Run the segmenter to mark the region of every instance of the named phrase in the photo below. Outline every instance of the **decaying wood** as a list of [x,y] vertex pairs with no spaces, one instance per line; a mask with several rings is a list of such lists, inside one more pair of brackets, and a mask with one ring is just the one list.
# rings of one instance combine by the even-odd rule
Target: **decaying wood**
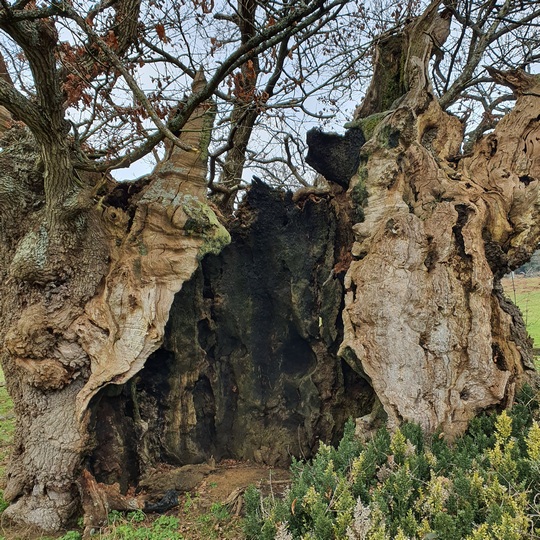
[[[381,83],[373,84],[355,118],[367,139],[361,150],[361,164],[349,187],[347,206],[362,199],[351,256],[339,245],[340,261],[318,281],[330,288],[336,275],[344,271],[347,290],[343,315],[344,337],[340,353],[355,370],[369,380],[378,398],[368,424],[384,411],[391,426],[414,420],[430,431],[441,428],[449,438],[461,433],[478,410],[510,402],[531,363],[520,316],[502,296],[499,280],[506,271],[523,263],[539,241],[540,121],[540,81],[521,72],[493,73],[494,78],[509,85],[519,97],[515,108],[492,133],[479,141],[469,157],[459,155],[464,132],[459,121],[442,110],[431,92],[426,69],[430,57],[448,35],[449,20],[435,1],[422,17],[408,25],[402,47],[396,35],[385,52],[395,65],[388,81],[394,85],[381,95]],[[54,109],[56,126],[47,127],[33,102],[25,103],[28,121],[43,140],[53,131],[56,137],[39,156],[33,140],[0,109],[0,135],[12,139],[0,156],[0,280],[4,283],[0,305],[1,358],[9,390],[14,398],[18,424],[4,497],[12,503],[3,516],[56,532],[76,510],[80,495],[87,512],[87,529],[100,526],[110,508],[128,509],[140,503],[121,495],[119,486],[99,484],[83,467],[84,457],[91,452],[92,405],[103,399],[105,390],[131,380],[161,343],[173,298],[193,273],[204,253],[218,252],[230,239],[205,199],[206,157],[213,113],[210,102],[196,109],[180,138],[187,148],[198,147],[200,152],[185,152],[173,145],[151,175],[115,203],[111,194],[96,203],[93,199],[96,178],[75,178],[71,152],[63,134],[63,103],[42,96],[39,106]],[[317,377],[327,402],[334,388],[331,369],[316,371],[339,334],[332,323],[327,336],[311,336],[325,331],[325,316],[335,322],[339,308],[333,309],[313,325],[306,316],[301,338],[310,341],[305,396],[320,396],[312,377]],[[275,435],[255,433],[247,441],[255,459],[279,460],[289,448],[275,448]],[[180,426],[198,423],[194,401],[188,390],[174,421]],[[310,280],[299,279],[290,286],[296,305],[309,293]],[[193,390],[200,374],[199,368],[179,374],[183,389]],[[262,302],[256,314],[262,328],[270,311]],[[291,372],[301,374],[296,357],[287,358]],[[353,195],[362,183],[367,190],[367,201]],[[253,356],[245,355],[244,373],[254,368]],[[265,390],[270,396],[275,387],[260,385],[247,391]],[[257,328],[261,343],[276,344],[263,333]],[[53,74],[57,60],[51,53],[47,58]],[[293,319],[305,313],[292,304]],[[378,52],[379,70],[389,66]],[[372,391],[363,396],[371,407]],[[306,421],[306,433],[314,432]]]
[[84,515],[84,538],[88,538],[94,533],[108,524],[108,515],[111,510],[124,511],[132,511],[144,508],[144,501],[142,496],[135,497],[125,496],[121,494],[119,484],[109,485],[97,482],[93,476],[85,469],[81,475],[78,484]]
[[138,487],[149,493],[157,494],[161,496],[167,492],[172,490],[181,493],[194,491],[203,480],[207,476],[215,470],[215,464],[209,463],[210,464],[203,463],[201,464],[195,464],[185,465],[181,467],[169,467],[151,468],[147,470],[141,475]]
[[[431,432],[441,427],[449,439],[463,432],[469,420],[483,409],[508,403],[531,365],[530,348],[517,313],[509,309],[500,292],[499,279],[508,271],[524,263],[539,241],[540,123],[540,78],[531,76],[508,74],[509,84],[520,84],[516,106],[491,134],[480,140],[469,157],[458,157],[463,137],[460,121],[442,111],[432,93],[425,74],[431,44],[409,42],[407,62],[415,71],[408,90],[390,113],[383,118],[362,150],[364,164],[351,182],[350,194],[363,181],[369,194],[363,222],[355,225],[354,261],[346,276],[345,338],[340,350],[349,363],[369,379],[392,427],[406,421],[417,422]],[[437,16],[428,13],[430,27],[437,26]]]
[[401,100],[405,97],[409,100],[413,99],[418,107],[421,98],[418,92],[426,94],[429,88],[429,83],[426,66],[434,51],[439,49],[444,43],[449,35],[451,18],[449,11],[439,12],[440,0],[434,0],[421,17],[412,20],[406,27],[403,32],[398,33],[392,32],[379,38],[375,53],[374,64],[374,73],[364,99],[354,114],[355,119],[359,119],[396,108]]
[[[13,459],[8,474],[4,496],[12,503],[4,515],[18,522],[36,525],[45,530],[57,531],[77,507],[75,480],[78,476],[85,456],[92,444],[88,431],[90,416],[88,404],[107,385],[123,383],[140,370],[148,357],[161,344],[173,297],[193,272],[204,254],[219,251],[229,240],[229,236],[205,201],[206,156],[213,117],[213,104],[205,103],[195,111],[181,135],[182,141],[196,148],[198,152],[185,152],[173,147],[128,205],[99,204],[82,215],[47,228],[47,214],[29,215],[30,232],[10,247],[7,239],[2,254],[2,275],[8,282],[2,306],[2,329],[6,338],[3,365],[17,409],[18,425]],[[23,199],[20,208],[28,213],[28,205]],[[195,79],[195,92],[202,81]]]
[[231,492],[227,498],[222,504],[228,508],[230,514],[234,516],[238,516],[241,514],[243,503],[243,497],[245,492],[245,488],[236,488]]
[[[187,153],[175,147],[170,149],[168,158],[157,166],[152,181],[141,193],[129,232],[125,234],[128,215],[117,208],[105,210],[103,217],[110,234],[110,271],[99,294],[86,305],[85,314],[75,322],[75,330],[91,360],[91,376],[77,398],[77,412],[81,420],[87,409],[88,402],[102,386],[111,382],[118,384],[125,382],[141,369],[149,355],[160,345],[174,295],[195,270],[202,255],[211,251],[219,251],[229,240],[229,236],[205,201],[206,156],[201,153]],[[208,104],[197,111],[185,128],[184,142],[198,147],[201,137],[208,139],[212,123],[212,106]],[[123,236],[123,240],[118,247],[118,238]]]

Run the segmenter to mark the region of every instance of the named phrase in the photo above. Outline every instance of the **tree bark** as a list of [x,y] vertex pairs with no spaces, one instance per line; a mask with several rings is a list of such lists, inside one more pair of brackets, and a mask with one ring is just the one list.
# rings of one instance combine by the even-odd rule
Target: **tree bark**
[[[246,157],[246,153],[252,131],[259,114],[258,106],[256,102],[257,79],[260,73],[259,57],[255,55],[251,60],[241,66],[240,72],[235,75],[234,103],[230,118],[230,122],[233,127],[227,144],[228,148],[219,183],[232,191],[220,197],[219,204],[223,212],[232,213],[237,190],[241,183]],[[256,35],[255,23],[257,7],[257,3],[252,0],[239,0],[238,5],[238,26],[241,37],[241,42],[243,46]]]
[[[181,136],[183,141],[199,150],[189,153],[170,147],[166,158],[145,181],[134,186],[117,186],[108,199],[85,211],[79,204],[75,213],[60,212],[62,219],[47,220],[51,199],[47,197],[47,180],[33,167],[30,137],[24,130],[19,134],[19,153],[13,150],[16,160],[3,153],[6,168],[0,182],[3,204],[22,219],[14,226],[6,219],[2,224],[1,270],[4,286],[1,302],[2,337],[5,341],[2,363],[9,389],[15,403],[17,418],[14,453],[8,472],[4,497],[12,504],[3,515],[17,522],[34,525],[48,531],[57,531],[72,516],[78,505],[77,479],[93,443],[88,430],[91,401],[104,386],[125,382],[142,368],[147,357],[160,345],[174,295],[191,275],[205,253],[219,251],[229,240],[229,236],[205,201],[206,156],[213,117],[213,105],[205,102],[192,116]],[[54,154],[44,169],[51,175],[59,165]],[[62,209],[69,208],[69,200],[63,200]],[[201,82],[195,80],[194,91]]]
[[174,299],[163,345],[148,359],[143,370],[118,392],[105,394],[95,406],[97,446],[91,457],[91,471],[100,483],[119,482],[123,490],[137,482],[140,475],[164,462],[175,466],[224,459],[248,460],[272,466],[288,466],[293,456],[313,457],[321,441],[339,443],[346,418],[362,416],[370,412],[374,395],[369,384],[336,355],[343,335],[340,310],[343,302],[343,273],[339,268],[342,249],[350,249],[352,234],[339,215],[340,206],[329,196],[304,198],[295,202],[291,196],[254,181],[230,227],[231,243],[219,254],[206,257],[199,268]]
[[[346,296],[344,315],[345,335],[340,351],[371,383],[391,427],[406,421],[417,422],[430,432],[441,429],[449,439],[463,432],[472,416],[489,407],[510,405],[517,385],[522,384],[532,367],[530,346],[520,314],[502,296],[500,278],[527,260],[538,244],[540,233],[538,219],[540,167],[539,126],[537,115],[540,105],[540,80],[536,76],[501,74],[501,79],[514,86],[518,98],[514,110],[500,122],[494,132],[480,140],[469,157],[459,156],[464,131],[458,119],[442,111],[427,80],[427,66],[435,35],[444,36],[444,17],[429,9],[403,36],[405,94],[396,100],[390,110],[378,115],[370,139],[361,149],[362,163],[348,190],[351,195],[362,185],[368,195],[364,210],[365,220],[355,225],[354,260],[345,278]],[[370,104],[382,102],[368,95],[357,116],[382,112]],[[359,118],[352,124],[365,126],[369,118]]]
[[[363,130],[367,142],[361,147],[360,165],[345,196],[337,186],[332,192],[343,229],[355,215],[352,262],[346,235],[335,234],[336,246],[311,246],[320,229],[306,228],[300,254],[292,252],[301,207],[308,216],[318,202],[288,197],[274,225],[283,232],[287,248],[272,246],[264,216],[258,209],[238,221],[238,244],[220,264],[208,264],[207,271],[229,279],[212,283],[207,274],[197,274],[207,315],[170,321],[168,340],[159,352],[175,294],[185,287],[205,254],[220,252],[231,238],[206,202],[206,158],[213,114],[211,102],[196,109],[180,138],[199,152],[186,152],[173,145],[151,175],[131,185],[106,182],[107,194],[99,201],[94,201],[96,178],[75,178],[70,150],[63,137],[62,103],[37,96],[55,133],[44,132],[40,110],[0,79],[0,97],[14,115],[21,111],[38,138],[5,120],[0,165],[0,278],[4,284],[0,301],[1,360],[17,415],[15,448],[4,495],[12,504],[4,513],[9,519],[57,531],[76,510],[81,486],[91,486],[97,502],[102,488],[86,473],[87,460],[97,462],[103,431],[93,427],[105,420],[117,421],[109,399],[117,387],[117,403],[133,405],[135,442],[125,456],[151,451],[151,439],[166,435],[156,447],[173,462],[206,458],[204,445],[273,464],[285,462],[289,451],[314,452],[318,436],[332,438],[344,420],[343,409],[362,415],[372,403],[373,391],[335,357],[341,335],[340,354],[372,387],[378,400],[368,421],[384,410],[391,426],[414,420],[430,431],[441,428],[450,439],[460,433],[479,410],[510,404],[515,390],[532,368],[528,341],[520,315],[502,295],[500,277],[527,260],[540,238],[538,221],[540,169],[539,131],[540,81],[520,72],[495,74],[519,96],[514,111],[467,156],[459,155],[464,130],[458,120],[442,111],[426,78],[429,57],[448,35],[449,19],[435,1],[404,33],[378,52],[374,80],[387,80],[385,91],[373,83],[351,126]],[[164,428],[139,405],[151,403],[155,386],[135,378],[155,352],[145,374],[162,375],[161,361],[176,355],[167,401],[173,409]],[[35,52],[36,79],[54,76],[54,58],[50,57],[48,69],[38,70],[43,57]],[[240,276],[239,250],[260,262]],[[263,428],[271,423],[287,423],[278,438]],[[247,294],[237,301],[223,298],[233,287]],[[248,238],[257,227],[264,242]],[[339,277],[345,272],[344,308]],[[390,64],[400,68],[377,78]],[[27,39],[22,22],[17,39]],[[253,426],[240,424],[248,413]],[[342,308],[343,329],[336,322]],[[194,93],[202,89],[196,78]]]

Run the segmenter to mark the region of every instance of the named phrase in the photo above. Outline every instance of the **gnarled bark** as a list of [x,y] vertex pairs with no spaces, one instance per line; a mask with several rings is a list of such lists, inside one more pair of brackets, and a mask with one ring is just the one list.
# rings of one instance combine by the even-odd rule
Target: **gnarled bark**
[[[147,357],[160,345],[174,295],[191,275],[205,253],[219,251],[229,240],[229,236],[205,202],[206,155],[213,116],[212,103],[206,103],[195,112],[182,135],[182,140],[199,150],[188,153],[173,147],[151,176],[129,195],[120,199],[114,192],[97,206],[59,223],[48,220],[48,205],[43,205],[43,189],[36,194],[34,202],[19,197],[19,209],[28,221],[28,228],[3,228],[2,277],[11,275],[2,298],[2,332],[6,342],[1,362],[16,406],[17,424],[14,455],[9,469],[4,497],[13,504],[5,512],[6,517],[51,531],[58,530],[73,513],[78,503],[76,482],[92,443],[88,429],[91,400],[102,387],[126,381],[142,368]],[[13,199],[18,196],[6,173],[0,183]],[[12,165],[14,176],[24,166],[20,159]],[[127,186],[118,186],[116,191],[129,190]]]
[[[370,380],[392,427],[404,421],[418,422],[430,432],[440,428],[451,438],[464,431],[469,420],[484,408],[511,403],[515,389],[531,366],[530,348],[519,313],[509,308],[500,291],[500,278],[509,270],[521,264],[531,255],[540,237],[538,219],[540,164],[539,134],[540,79],[522,74],[516,107],[492,132],[478,143],[469,157],[458,156],[463,136],[459,120],[441,110],[427,81],[427,65],[436,34],[444,37],[444,18],[430,10],[405,33],[403,63],[407,92],[395,102],[392,109],[379,116],[370,139],[361,149],[362,163],[356,177],[351,180],[350,194],[361,185],[368,191],[365,220],[354,226],[356,238],[352,253],[355,258],[346,276],[345,335],[340,352]],[[368,108],[368,104],[358,110],[365,114],[382,112]],[[362,126],[362,118],[353,123]]]
[[[38,103],[47,114],[0,77],[0,101],[34,130],[34,139],[0,112],[6,143],[0,157],[0,278],[4,284],[0,298],[2,363],[18,417],[14,455],[4,496],[13,503],[4,515],[54,532],[77,508],[81,485],[95,494],[82,502],[88,507],[98,501],[97,524],[108,510],[104,491],[85,471],[86,465],[107,482],[121,481],[111,492],[116,498],[141,471],[126,475],[124,463],[136,455],[144,466],[162,457],[176,464],[205,459],[209,453],[282,464],[293,454],[314,452],[318,437],[335,437],[347,411],[362,416],[377,398],[370,421],[381,405],[393,426],[407,419],[454,437],[480,409],[510,402],[531,363],[521,317],[502,295],[499,280],[506,271],[523,263],[538,242],[539,128],[540,82],[520,72],[495,74],[519,95],[515,110],[466,157],[459,155],[463,126],[440,108],[428,83],[426,67],[434,47],[439,47],[448,34],[449,19],[436,2],[400,36],[391,36],[378,54],[374,82],[350,127],[356,128],[361,162],[345,196],[340,188],[329,189],[340,207],[356,207],[338,214],[342,228],[355,216],[352,264],[348,243],[320,218],[319,201],[282,196],[270,218],[256,205],[237,220],[236,245],[196,270],[203,255],[220,251],[231,239],[205,201],[205,166],[213,106],[207,102],[196,110],[181,136],[181,147],[200,149],[190,153],[173,146],[151,176],[131,185],[113,185],[102,201],[94,201],[96,178],[76,178],[65,128],[62,94],[54,56],[46,48],[50,22],[10,25],[11,32],[29,50],[40,92]],[[170,124],[171,129],[194,108],[193,96]],[[195,96],[209,95],[213,88],[196,81]],[[342,286],[335,276],[346,271],[344,310],[341,302]],[[384,80],[378,77],[390,60],[397,67]],[[355,372],[342,365],[336,353],[343,333],[340,352]],[[321,220],[323,227],[311,227],[301,220]],[[167,340],[163,335],[174,302]],[[338,175],[346,189],[350,175]],[[254,187],[248,203],[260,195]],[[129,421],[119,418],[130,409]]]

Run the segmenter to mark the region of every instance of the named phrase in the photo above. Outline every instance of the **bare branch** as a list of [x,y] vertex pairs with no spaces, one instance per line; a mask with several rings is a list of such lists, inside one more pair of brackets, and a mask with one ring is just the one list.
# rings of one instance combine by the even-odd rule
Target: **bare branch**
[[73,19],[85,32],[93,41],[95,41],[107,56],[112,64],[122,75],[132,92],[135,98],[145,109],[159,131],[176,146],[185,151],[195,151],[195,149],[184,143],[162,122],[157,113],[145,94],[140,88],[134,78],[113,50],[107,44],[102,38],[95,33],[90,25],[79,15],[75,11],[70,9],[69,12],[69,17]]
[[47,128],[43,120],[42,115],[37,106],[16,90],[14,86],[2,77],[0,77],[0,105],[4,106],[15,118],[24,122],[33,130],[43,130]]
[[49,6],[41,8],[26,10],[28,9],[21,9],[5,7],[0,10],[0,24],[9,24],[22,21],[32,21],[42,19],[46,19],[62,13],[62,9],[56,3],[52,3]]
[[293,163],[291,150],[289,145],[290,137],[286,136],[284,141],[284,145],[286,153],[287,159],[284,161],[289,168],[298,182],[304,186],[308,186],[309,185],[299,173],[297,167]]
[[[495,41],[500,34],[499,29],[502,19],[510,11],[512,4],[512,0],[506,0],[502,6],[498,9],[496,16],[489,28],[485,31],[477,32],[479,38],[472,41],[470,47],[467,61],[460,74],[440,98],[440,103],[443,108],[446,108],[455,101],[460,94],[466,87],[470,85],[474,72],[480,63],[489,45]],[[469,21],[465,19],[464,23],[472,27]],[[455,13],[455,8],[451,13]]]

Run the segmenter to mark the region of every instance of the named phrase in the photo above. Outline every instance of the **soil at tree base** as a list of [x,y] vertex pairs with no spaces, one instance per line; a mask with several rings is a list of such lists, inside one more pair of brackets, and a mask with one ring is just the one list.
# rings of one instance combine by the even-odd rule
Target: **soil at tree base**
[[[290,475],[288,470],[271,468],[248,462],[225,460],[215,466],[215,470],[206,476],[199,485],[191,491],[180,495],[178,507],[166,512],[166,515],[177,517],[180,523],[178,532],[187,540],[237,540],[244,537],[242,530],[242,498],[244,490],[251,485],[258,487],[264,495],[280,496],[288,486]],[[0,529],[0,540],[45,540],[62,537],[67,531],[54,536],[44,536],[41,532],[28,528],[14,527],[2,522]],[[159,514],[148,514],[145,521],[135,524],[143,528],[151,526],[152,522],[159,518]],[[101,539],[112,538],[114,526],[109,529],[103,529]],[[227,510],[227,514],[220,518],[216,515],[215,508]]]

